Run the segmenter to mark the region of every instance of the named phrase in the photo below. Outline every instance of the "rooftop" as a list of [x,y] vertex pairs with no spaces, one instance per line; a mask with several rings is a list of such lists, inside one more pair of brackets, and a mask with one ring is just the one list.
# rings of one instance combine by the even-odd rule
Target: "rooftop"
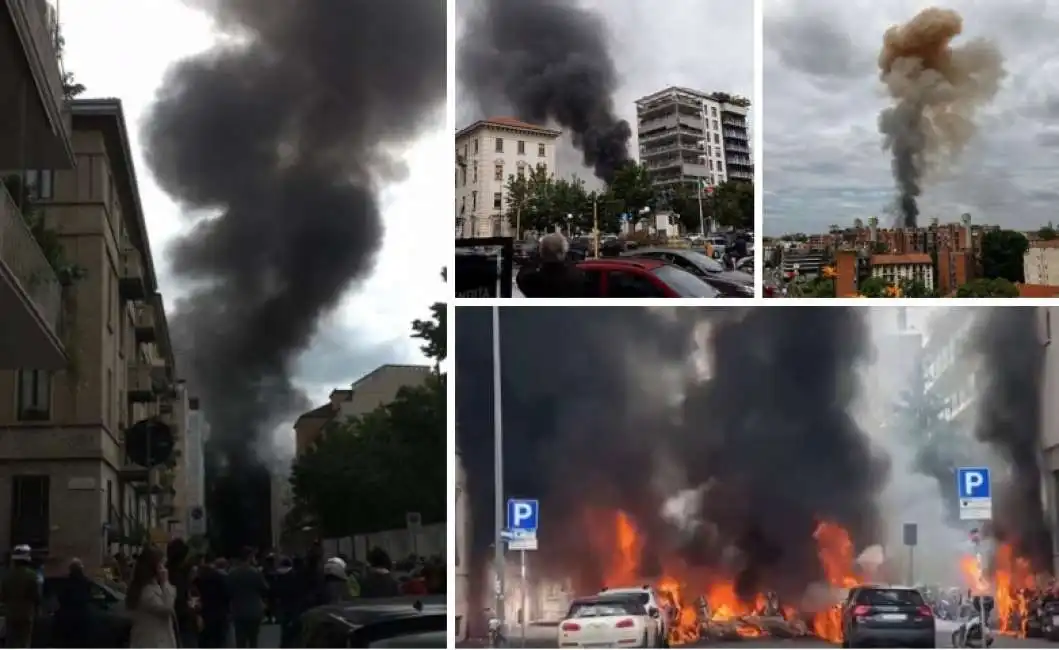
[[1059,286],[1030,284],[1016,284],[1020,298],[1052,298],[1059,297]]
[[480,120],[460,130],[456,134],[457,138],[478,130],[491,127],[513,129],[535,132],[539,134],[557,137],[562,134],[560,130],[550,128],[546,126],[532,124],[513,117],[502,117],[493,117]]
[[910,253],[901,255],[872,255],[871,262],[873,266],[904,265],[932,265],[933,263],[931,256],[925,253]]

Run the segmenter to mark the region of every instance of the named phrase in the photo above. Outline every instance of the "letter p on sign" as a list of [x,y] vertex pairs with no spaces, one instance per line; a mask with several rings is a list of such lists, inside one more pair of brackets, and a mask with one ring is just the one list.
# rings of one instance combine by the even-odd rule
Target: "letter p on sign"
[[984,478],[979,472],[969,472],[965,474],[965,494],[974,494],[976,490],[984,484]]
[[513,528],[521,528],[528,520],[532,519],[532,507],[527,503],[515,503],[514,506]]

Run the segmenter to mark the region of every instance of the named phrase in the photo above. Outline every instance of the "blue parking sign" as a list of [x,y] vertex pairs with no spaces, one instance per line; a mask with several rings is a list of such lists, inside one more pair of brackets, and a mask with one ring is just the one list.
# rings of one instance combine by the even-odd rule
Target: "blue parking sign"
[[507,529],[516,533],[536,533],[538,525],[539,503],[537,499],[509,499],[507,503]]

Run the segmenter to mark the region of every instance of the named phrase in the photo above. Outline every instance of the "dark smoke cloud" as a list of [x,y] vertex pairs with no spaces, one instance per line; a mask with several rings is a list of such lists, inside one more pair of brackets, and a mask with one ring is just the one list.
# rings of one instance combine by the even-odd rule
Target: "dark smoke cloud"
[[476,3],[462,2],[459,7],[472,7],[458,51],[459,92],[471,94],[484,119],[513,110],[517,118],[534,123],[556,122],[572,135],[574,145],[582,152],[585,166],[592,168],[598,178],[609,182],[616,170],[629,161],[630,125],[616,116],[613,98],[619,79],[609,48],[610,39],[601,17],[569,0],[489,0]]
[[[858,428],[848,413],[857,385],[855,366],[870,355],[865,324],[855,310],[810,308],[726,310],[678,308],[667,316],[644,308],[535,308],[502,310],[503,393],[506,488],[509,496],[530,496],[542,499],[541,552],[536,556],[546,571],[577,578],[583,588],[599,584],[603,560],[591,551],[580,517],[584,508],[620,508],[633,514],[647,539],[642,566],[657,566],[661,555],[678,555],[694,566],[720,567],[729,546],[742,552],[739,586],[748,591],[766,584],[799,598],[806,585],[819,577],[813,531],[821,518],[846,526],[860,548],[876,541],[880,533],[876,497],[887,477],[888,462],[876,456],[865,433]],[[457,440],[467,472],[473,523],[473,554],[481,563],[491,542],[493,489],[490,310],[483,308],[457,309]],[[713,523],[686,537],[662,519],[660,498],[652,495],[658,456],[665,457],[665,476],[687,478],[687,488],[710,483],[698,514]],[[656,400],[666,365],[686,367],[696,330],[710,322],[711,379],[702,383],[689,376],[681,383],[687,397],[680,420],[641,407]],[[632,367],[625,361],[630,352],[659,361]]]
[[885,33],[878,61],[880,75],[893,103],[879,114],[879,131],[884,137],[884,145],[892,154],[891,166],[898,193],[897,201],[901,226],[916,227],[919,213],[918,200],[926,174],[949,163],[957,157],[977,131],[975,117],[978,110],[994,98],[1005,75],[1002,55],[991,42],[978,39],[953,48],[951,43],[963,30],[963,19],[956,11],[931,7],[923,10],[907,23],[893,26]]
[[170,249],[173,272],[195,289],[177,306],[174,327],[211,424],[213,440],[230,457],[251,458],[270,427],[303,403],[290,378],[293,359],[310,345],[320,319],[334,308],[348,288],[369,276],[383,233],[376,192],[398,166],[383,149],[413,140],[445,99],[446,8],[444,0],[391,0],[387,2],[352,2],[341,0],[217,0],[200,3],[212,13],[222,28],[243,38],[173,66],[143,129],[148,162],[161,186],[188,210],[219,211],[218,217],[200,222]]
[[185,375],[200,396],[211,427],[209,472],[212,491],[207,500],[211,534],[221,549],[268,542],[268,480],[257,463],[272,455],[267,439],[276,426],[307,405],[291,381],[292,363],[311,343],[319,322],[353,284],[368,277],[383,233],[376,192],[401,166],[385,151],[414,139],[445,100],[446,9],[444,0],[390,0],[381,3],[338,0],[202,0],[224,31],[240,36],[239,40],[177,64],[170,71],[144,127],[148,163],[162,188],[190,211],[218,212],[217,217],[200,222],[170,249],[173,272],[193,289],[190,296],[178,303],[172,325]]
[[998,540],[1013,542],[1017,555],[1028,559],[1037,570],[1050,570],[1052,566],[1052,544],[1041,501],[1041,479],[1039,457],[1044,374],[1044,355],[1039,337],[1037,307],[1005,307],[985,309],[974,331],[974,344],[981,354],[982,367],[976,376],[984,379],[977,406],[978,418],[975,433],[977,439],[991,446],[1009,465],[1009,471],[995,478],[994,525]]

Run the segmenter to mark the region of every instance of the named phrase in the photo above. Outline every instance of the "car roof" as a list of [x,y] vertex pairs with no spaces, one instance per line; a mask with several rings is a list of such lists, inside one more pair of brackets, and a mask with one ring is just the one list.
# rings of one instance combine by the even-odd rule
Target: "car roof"
[[636,593],[650,593],[655,590],[649,586],[640,586],[634,587],[621,587],[607,588],[600,592],[600,594],[613,593],[623,593],[627,594]]
[[634,597],[640,594],[630,591],[612,593],[608,591],[596,595],[580,597],[576,598],[571,601],[571,605],[600,603],[613,602],[640,602]]
[[585,260],[577,263],[578,266],[589,266],[601,268],[610,268],[619,269],[623,267],[631,267],[640,268],[644,270],[652,270],[667,265],[666,262],[659,260],[623,256],[618,258],[594,259]]

